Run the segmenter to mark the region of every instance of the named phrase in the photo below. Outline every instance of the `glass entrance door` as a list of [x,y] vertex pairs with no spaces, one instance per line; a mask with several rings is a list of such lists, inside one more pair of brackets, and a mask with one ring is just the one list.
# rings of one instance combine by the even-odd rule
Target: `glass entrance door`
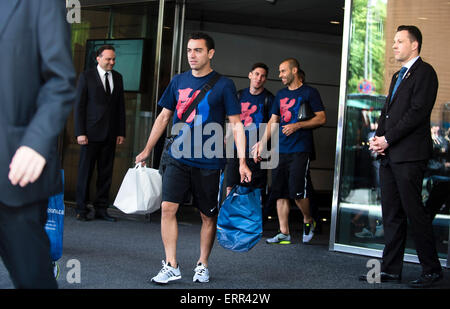
[[[136,84],[140,87],[125,89],[126,121],[126,143],[117,146],[115,159],[112,186],[110,192],[110,203],[114,200],[123,178],[128,168],[133,167],[136,155],[142,151],[145,145],[155,118],[158,112],[156,103],[163,91],[170,81],[173,63],[172,59],[174,36],[175,13],[180,11],[174,2],[160,1],[152,1],[147,3],[112,5],[84,5],[81,9],[81,23],[72,25],[72,49],[75,68],[78,74],[87,69],[88,58],[92,57],[89,52],[89,45],[105,43],[119,45],[123,48],[116,48],[116,68],[124,77],[124,84],[133,79],[137,79]],[[62,139],[62,158],[66,176],[65,183],[65,200],[70,201],[75,201],[77,174],[80,147],[77,143],[74,134],[73,114],[68,120]],[[137,71],[128,73],[119,71],[119,64],[132,60],[128,54],[138,52],[123,47],[124,42],[136,42],[142,42],[142,60],[139,64]],[[158,167],[161,149],[158,145],[155,150],[150,164],[156,168]],[[95,193],[96,175],[94,174],[91,183],[91,198]],[[128,63],[122,68],[127,69],[132,63]]]
[[[394,58],[392,47],[393,37],[399,24],[416,25],[421,29],[424,38],[421,57],[435,68],[439,81],[439,90],[431,118],[430,134],[433,140],[433,158],[429,161],[422,189],[423,204],[431,212],[436,212],[433,225],[439,257],[442,265],[448,265],[450,208],[450,103],[450,61],[446,55],[449,47],[448,37],[450,33],[446,16],[450,15],[450,2],[435,0],[428,1],[355,0],[346,2],[346,24],[344,30],[343,72],[341,82],[340,106],[333,205],[333,223],[329,249],[375,256],[380,256],[384,245],[384,225],[382,221],[379,179],[379,163],[369,151],[369,139],[374,135],[380,113],[385,101],[392,75],[401,68]],[[407,238],[405,259],[409,261],[417,261],[415,247],[411,237]]]

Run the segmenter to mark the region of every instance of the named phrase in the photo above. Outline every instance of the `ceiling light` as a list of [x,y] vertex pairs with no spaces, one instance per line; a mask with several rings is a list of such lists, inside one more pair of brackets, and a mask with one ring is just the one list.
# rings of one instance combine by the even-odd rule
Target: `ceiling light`
[[341,23],[338,21],[333,21],[333,20],[329,22],[332,24],[336,24],[336,25]]
[[428,20],[428,18],[424,17],[418,17],[419,20]]

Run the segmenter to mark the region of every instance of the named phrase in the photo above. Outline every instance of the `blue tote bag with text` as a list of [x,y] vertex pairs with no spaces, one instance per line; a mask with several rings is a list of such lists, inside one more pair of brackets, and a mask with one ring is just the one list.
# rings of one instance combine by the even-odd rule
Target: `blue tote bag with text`
[[261,197],[261,189],[250,188],[237,185],[233,187],[230,193],[225,199],[220,209],[217,224],[217,236],[219,244],[226,249],[239,252],[245,252],[250,250],[262,237],[262,220]]
[[[61,193],[54,195],[49,198],[47,212],[47,221],[45,227],[49,240],[50,240],[51,254],[52,261],[56,261],[60,259],[62,255],[63,247],[63,239],[64,217],[64,189]],[[62,169],[61,171],[63,181],[64,185],[64,173]]]

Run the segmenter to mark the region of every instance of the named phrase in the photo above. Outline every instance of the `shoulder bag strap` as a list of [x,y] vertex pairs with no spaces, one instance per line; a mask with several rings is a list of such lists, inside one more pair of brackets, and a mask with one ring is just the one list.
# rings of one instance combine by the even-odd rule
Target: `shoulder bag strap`
[[202,89],[195,99],[190,105],[188,109],[184,112],[182,118],[181,117],[181,122],[186,122],[187,119],[192,112],[196,107],[198,104],[204,97],[208,91],[214,87],[215,83],[219,80],[221,76],[220,74],[216,72],[203,87]]

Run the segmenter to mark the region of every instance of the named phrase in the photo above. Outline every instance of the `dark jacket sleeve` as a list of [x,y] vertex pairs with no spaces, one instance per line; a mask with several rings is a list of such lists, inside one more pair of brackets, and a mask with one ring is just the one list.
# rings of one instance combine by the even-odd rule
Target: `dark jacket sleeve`
[[87,102],[87,87],[85,74],[84,72],[80,74],[77,86],[75,103],[74,114],[75,136],[77,137],[81,135],[87,135],[86,124],[86,116],[87,112],[86,108]]
[[385,103],[381,111],[380,117],[379,118],[377,122],[377,128],[375,134],[375,136],[383,136],[385,133],[385,122],[386,110],[388,106],[389,102],[389,97],[391,93],[390,92],[393,87],[392,85],[393,85],[395,78],[394,79],[395,73],[391,79],[390,90],[386,98]]
[[[377,128],[375,134],[375,136],[383,136],[385,132],[384,128],[385,124],[384,123],[385,117],[386,111],[385,113],[386,106],[384,106],[381,111],[381,113],[377,123]],[[388,104],[387,102],[386,104]]]
[[123,79],[121,75],[120,74],[121,94],[120,92],[119,107],[119,125],[118,136],[122,136],[125,137],[126,135],[126,117],[125,102],[123,84]]
[[36,111],[21,141],[21,145],[28,146],[35,150],[47,159],[55,146],[55,140],[64,126],[68,115],[71,111],[75,93],[74,90],[75,74],[72,62],[70,36],[70,28],[65,18],[66,14],[65,2],[58,0],[39,1],[38,17],[36,26],[39,54],[39,59],[35,59],[40,64],[41,86],[36,98]]

